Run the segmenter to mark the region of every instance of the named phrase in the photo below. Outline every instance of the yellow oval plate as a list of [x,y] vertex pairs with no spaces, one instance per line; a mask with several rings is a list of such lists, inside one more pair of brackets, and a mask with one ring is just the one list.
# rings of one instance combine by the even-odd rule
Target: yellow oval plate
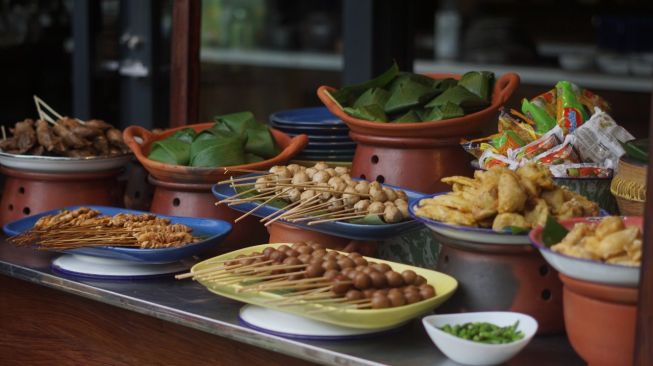
[[[413,304],[383,309],[345,309],[325,304],[312,304],[308,303],[289,306],[278,306],[270,300],[283,299],[282,295],[269,292],[238,292],[243,286],[236,284],[223,284],[213,283],[199,279],[197,281],[215,294],[240,301],[294,314],[336,325],[353,328],[366,329],[376,329],[394,326],[431,311],[440,305],[452,295],[456,289],[458,284],[454,278],[439,272],[369,257],[364,257],[370,261],[389,264],[393,270],[400,272],[409,269],[426,278],[428,284],[434,286],[437,296]],[[237,257],[239,255],[247,255],[253,252],[261,252],[267,247],[278,247],[284,243],[266,244],[249,247],[218,256],[199,263],[192,267],[191,272],[195,272],[210,267],[211,263]]]

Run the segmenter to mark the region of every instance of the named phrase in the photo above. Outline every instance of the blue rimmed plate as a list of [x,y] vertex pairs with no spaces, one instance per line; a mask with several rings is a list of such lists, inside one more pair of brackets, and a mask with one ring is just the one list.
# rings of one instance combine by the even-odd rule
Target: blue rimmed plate
[[294,126],[282,125],[272,122],[268,123],[272,127],[280,130],[287,133],[301,134],[314,135],[336,135],[340,136],[347,137],[349,133],[349,129],[345,126],[346,127],[330,126],[326,127],[300,126]]
[[[313,225],[309,225],[300,222],[294,223],[283,221],[286,224],[302,228],[308,230],[320,232],[331,235],[357,240],[380,240],[399,235],[405,232],[419,227],[420,223],[414,220],[407,220],[402,222],[390,224],[368,225],[355,224],[341,221],[329,222]],[[220,200],[233,196],[237,193],[235,189],[226,184],[220,185],[217,184],[212,187],[212,192],[215,197]],[[264,205],[251,214],[258,217],[265,217],[281,209],[268,205]],[[384,184],[385,187],[403,190],[407,195],[409,200],[417,200],[426,196],[422,193],[408,190],[395,186]],[[259,205],[257,202],[249,202],[232,206],[230,207],[241,212],[247,212]],[[245,176],[255,176],[255,174],[250,174]]]
[[[640,267],[622,265],[618,264],[604,263],[600,261],[569,256],[553,251],[542,242],[542,234],[543,228],[540,226],[531,231],[529,236],[532,245],[538,249],[548,263],[559,272],[573,278],[586,281],[599,283],[616,286],[635,287],[639,286]],[[586,217],[563,220],[559,223],[570,231],[576,223],[586,222],[587,223],[598,223],[604,217]],[[636,226],[643,229],[643,218],[639,216],[627,216],[623,218],[625,226]]]
[[[184,224],[193,229],[193,235],[202,238],[199,242],[179,247],[155,249],[145,249],[122,247],[111,247],[109,242],[107,247],[95,247],[71,249],[63,251],[64,253],[85,255],[104,258],[151,263],[167,263],[176,262],[188,258],[205,250],[215,247],[229,234],[232,228],[231,224],[225,221],[212,219],[170,216],[156,214],[160,218],[168,218],[174,224]],[[34,215],[8,223],[3,228],[6,235],[13,236],[32,228],[35,222],[43,216],[57,214],[61,209],[57,209]],[[114,215],[119,213],[142,214],[147,212],[106,206],[69,206],[64,209],[72,210],[82,207],[88,207],[98,211],[103,215]]]
[[269,116],[269,121],[279,125],[300,126],[346,126],[344,122],[331,113],[326,107],[313,107],[309,108],[304,108],[285,110],[273,113]]
[[[323,135],[307,134],[309,141],[314,142],[322,143],[323,142],[327,143],[330,142],[342,142],[351,143],[353,142],[348,135]],[[288,136],[292,137],[296,137],[301,133],[297,132],[287,132]]]
[[[469,227],[460,225],[450,224],[427,218],[416,215],[415,210],[421,199],[432,198],[437,196],[446,194],[451,192],[444,192],[422,197],[409,202],[409,211],[411,216],[418,221],[424,224],[430,229],[436,233],[448,238],[475,243],[488,244],[521,245],[527,245],[531,244],[527,233],[519,234],[514,234],[509,231],[498,232],[488,228]],[[605,211],[601,209],[600,215],[608,215]]]
[[351,141],[343,142],[325,142],[309,141],[307,148],[311,150],[320,151],[327,151],[334,150],[338,151],[349,150],[353,151],[356,148],[357,144]]

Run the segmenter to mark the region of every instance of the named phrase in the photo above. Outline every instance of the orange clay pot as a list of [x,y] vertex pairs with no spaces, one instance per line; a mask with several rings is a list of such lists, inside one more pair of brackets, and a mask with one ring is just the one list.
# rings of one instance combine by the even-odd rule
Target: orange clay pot
[[419,138],[387,137],[367,135],[354,132],[350,132],[351,138],[358,143],[352,165],[352,176],[383,182],[409,189],[427,193],[433,193],[450,190],[450,186],[441,182],[441,178],[454,175],[470,176],[474,173],[470,164],[472,157],[460,147],[459,138]]
[[220,219],[232,224],[232,231],[222,243],[211,254],[222,253],[257,244],[266,243],[267,233],[264,227],[256,217],[250,216],[234,224],[235,219],[243,214],[230,208],[226,205],[215,206],[216,199],[211,192],[211,184],[197,183],[175,183],[162,181],[149,176],[148,180],[155,188],[150,211],[154,213],[177,216],[200,217]]
[[[148,159],[147,156],[153,143],[166,138],[181,129],[190,128],[198,132],[211,127],[214,122],[205,123],[183,126],[166,130],[159,134],[154,134],[140,126],[129,126],[123,132],[124,141],[128,145],[139,161],[150,174],[157,179],[172,182],[207,183],[213,184],[229,177],[224,174],[224,167],[209,168],[195,167],[168,164]],[[280,154],[270,159],[253,163],[229,167],[233,169],[258,170],[266,170],[274,165],[284,164],[301,151],[308,143],[308,137],[302,134],[291,138],[280,130],[270,129],[273,137],[282,150]],[[235,172],[228,176],[243,174]],[[142,139],[142,143],[137,142],[136,138]]]
[[538,334],[549,334],[562,333],[564,329],[562,301],[562,285],[555,270],[546,262],[537,250],[529,245],[506,245],[476,244],[457,241],[434,235],[443,244],[438,260],[437,270],[455,277],[459,283],[459,287],[454,296],[438,309],[438,312],[448,313],[482,311],[513,311],[529,314],[539,322]]
[[309,242],[311,241],[319,243],[330,249],[340,250],[348,252],[358,252],[366,256],[375,256],[378,244],[374,241],[361,241],[329,235],[296,227],[282,222],[276,221],[267,227],[269,234],[269,243],[287,242],[291,243],[298,242]]
[[0,170],[5,176],[4,190],[0,204],[0,224],[4,225],[8,222],[46,211],[73,205],[90,205],[121,206],[122,196],[122,188],[118,181],[118,177],[121,173],[122,169],[100,172],[70,173],[46,173],[25,171],[2,167]]
[[[495,81],[491,105],[483,110],[468,114],[462,117],[449,119],[442,121],[406,123],[385,123],[373,122],[355,118],[345,113],[335,101],[324,92],[332,92],[337,89],[326,86],[319,86],[317,94],[329,111],[345,122],[349,127],[351,131],[359,134],[390,137],[413,137],[417,138],[436,137],[440,138],[468,136],[476,133],[488,125],[495,124],[499,110],[507,101],[520,84],[519,76],[514,73],[506,73]],[[425,74],[433,78],[460,78],[461,74],[451,74],[441,73],[439,74]]]
[[564,315],[568,337],[573,348],[590,366],[632,365],[635,341],[638,288],[633,288],[610,286],[578,280],[559,274],[564,286]]

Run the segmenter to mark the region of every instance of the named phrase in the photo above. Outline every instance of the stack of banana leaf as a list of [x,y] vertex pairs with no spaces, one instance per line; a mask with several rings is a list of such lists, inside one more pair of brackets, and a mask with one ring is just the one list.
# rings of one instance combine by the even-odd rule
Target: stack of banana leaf
[[396,64],[376,78],[361,84],[344,87],[332,93],[332,97],[342,106],[344,111],[353,117],[369,121],[401,123],[433,121],[437,121],[464,116],[487,107],[491,104],[494,74],[486,71],[474,71],[466,73],[458,80],[452,78],[434,79],[427,76],[405,72],[400,72]]
[[251,112],[241,112],[216,117],[216,123],[210,128],[197,132],[190,128],[180,130],[165,139],[153,143],[148,158],[154,160],[169,164],[199,167],[221,167],[232,166],[261,161],[277,155],[280,151],[267,126],[257,122]]

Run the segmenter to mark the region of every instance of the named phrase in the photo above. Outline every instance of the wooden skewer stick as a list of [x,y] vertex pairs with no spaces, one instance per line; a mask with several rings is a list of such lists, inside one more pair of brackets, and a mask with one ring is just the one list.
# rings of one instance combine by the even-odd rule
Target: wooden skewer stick
[[2,126],[0,126],[2,133],[3,140],[6,140],[7,138],[5,127],[3,124]]
[[[335,221],[346,220],[365,217],[366,216],[370,214],[358,214],[356,215],[346,216],[342,217],[327,219],[319,220],[308,222],[309,226],[321,223],[323,223]],[[380,216],[384,214],[381,213],[379,214],[375,214]]]
[[311,217],[306,217],[290,220],[288,221],[297,222],[311,220],[337,215],[348,215],[354,212],[355,208],[350,208],[348,209],[342,210],[335,213],[334,212],[330,212],[319,215],[309,216]]
[[270,173],[267,171],[254,170],[246,169],[237,169],[226,167],[225,167],[223,172],[225,174],[229,172],[249,173],[262,173],[260,174]]
[[247,194],[252,192],[256,190],[256,188],[252,188],[237,194],[224,199],[216,202],[214,203],[216,206],[224,202],[228,201],[237,197],[240,197]]
[[221,181],[216,184],[220,185],[229,184],[229,183],[236,182],[254,180],[254,181],[262,177],[274,176],[275,174],[273,173],[269,173],[271,174],[260,175],[245,177],[236,178],[230,177],[230,179]]
[[297,211],[301,208],[310,205],[320,197],[318,196],[313,196],[299,205],[295,207],[288,211],[286,211],[280,215],[275,217],[264,224],[266,227],[270,225],[280,219],[284,218],[292,213]]
[[[178,279],[183,279],[193,277],[198,277],[204,274],[216,272],[221,271],[228,269],[233,269],[246,267],[242,264],[237,265],[230,266],[224,265],[211,267],[196,271],[192,271],[185,273],[176,275],[175,278]],[[233,258],[217,262],[218,263],[222,263],[233,260],[239,260],[234,258]],[[270,263],[274,261],[269,260],[261,262],[257,263],[253,263],[255,264]]]
[[[330,202],[324,202],[317,205],[313,205],[305,209],[284,217],[287,220],[299,217],[311,216],[315,212],[321,212],[325,210],[329,206],[336,202],[344,200],[345,199],[341,198]],[[313,197],[320,197],[318,195]]]
[[243,215],[242,215],[234,220],[235,224],[236,223],[248,216],[276,198],[286,193],[291,189],[287,189],[275,195],[253,208]]
[[[230,187],[234,187],[251,186],[255,184],[255,183],[250,182],[248,183],[243,183],[231,184]],[[279,181],[287,181],[292,179],[290,178],[280,178],[276,180]],[[276,185],[274,182],[266,182],[266,186],[271,186]]]
[[310,289],[301,291],[297,291],[289,294],[284,295],[284,298],[280,299],[275,299],[267,301],[267,303],[282,303],[287,301],[291,301],[297,298],[300,298],[307,295],[319,293],[331,290],[331,285],[328,286],[315,289]]
[[248,202],[257,201],[271,197],[274,193],[272,192],[265,192],[252,197],[251,197],[232,200],[227,202],[227,205],[230,206],[236,205]]
[[[277,210],[259,220],[259,222],[264,222],[270,219],[275,216],[281,214],[281,216],[284,212],[284,210]],[[283,209],[287,210],[303,203],[302,202],[301,199],[297,201],[292,203],[283,208]]]
[[[243,264],[219,268],[212,272],[201,274],[197,276],[193,276],[193,280],[199,279],[204,280],[213,279],[232,276],[236,273],[242,274],[252,270],[254,268],[264,266],[268,264],[273,262],[273,260],[266,261],[244,265]],[[239,270],[241,272],[235,272]]]

